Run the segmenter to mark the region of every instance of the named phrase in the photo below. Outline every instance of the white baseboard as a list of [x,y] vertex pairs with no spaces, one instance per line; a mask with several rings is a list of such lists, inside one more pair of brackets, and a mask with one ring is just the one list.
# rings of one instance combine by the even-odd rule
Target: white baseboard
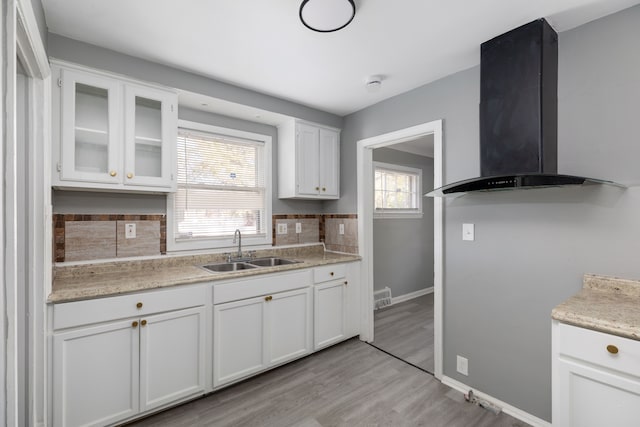
[[428,288],[402,295],[396,297],[392,297],[391,301],[391,305],[407,301],[434,292],[433,286]]
[[534,416],[526,412],[507,403],[466,385],[465,384],[447,376],[443,376],[441,382],[450,387],[463,393],[467,393],[469,390],[473,390],[474,395],[486,400],[495,405],[501,408],[503,412],[519,420],[536,427],[551,427],[551,423]]

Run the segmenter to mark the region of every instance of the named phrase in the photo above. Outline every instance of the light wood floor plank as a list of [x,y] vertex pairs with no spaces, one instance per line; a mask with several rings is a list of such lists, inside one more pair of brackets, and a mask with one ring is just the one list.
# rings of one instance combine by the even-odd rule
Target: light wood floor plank
[[374,340],[373,345],[391,354],[432,373],[434,372],[434,343],[433,320],[434,313],[433,302],[433,293],[431,293],[414,299],[374,311]]
[[482,427],[522,427],[524,424],[505,414],[496,415],[463,401],[462,394],[443,385],[429,374],[390,356],[355,338],[199,399],[132,424],[137,427],[150,426],[192,427],[209,426],[323,427],[336,426],[379,426]]

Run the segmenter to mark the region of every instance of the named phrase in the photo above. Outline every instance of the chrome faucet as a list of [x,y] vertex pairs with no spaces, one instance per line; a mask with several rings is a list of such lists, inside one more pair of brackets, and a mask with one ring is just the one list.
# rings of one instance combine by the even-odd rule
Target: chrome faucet
[[243,258],[242,257],[241,237],[241,233],[239,229],[236,229],[234,234],[234,238],[232,243],[235,244],[237,239],[238,246],[238,250],[236,256],[239,259]]

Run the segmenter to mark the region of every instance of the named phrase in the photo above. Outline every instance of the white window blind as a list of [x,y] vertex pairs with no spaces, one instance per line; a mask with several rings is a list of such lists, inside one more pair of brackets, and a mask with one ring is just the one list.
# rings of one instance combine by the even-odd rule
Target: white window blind
[[177,191],[174,197],[173,222],[174,241],[213,239],[230,239],[238,228],[245,237],[266,237],[268,231],[266,225],[266,189],[265,146],[264,142],[186,129],[179,129],[177,144],[177,161],[178,165]]
[[419,169],[377,162],[374,162],[374,169],[375,173],[374,180],[375,185],[374,190],[374,198],[375,204],[374,217],[380,218],[391,217],[420,217],[422,213],[421,184],[422,178],[422,171]]

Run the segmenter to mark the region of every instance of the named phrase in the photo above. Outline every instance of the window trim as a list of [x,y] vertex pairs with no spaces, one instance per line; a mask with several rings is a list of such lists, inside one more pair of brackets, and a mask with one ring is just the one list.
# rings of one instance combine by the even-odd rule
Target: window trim
[[[375,161],[373,162],[373,189],[374,193],[373,202],[373,219],[418,219],[423,218],[423,201],[422,190],[423,184],[422,169],[401,165]],[[417,199],[418,209],[416,210],[397,209],[378,211],[375,206],[375,173],[378,168],[381,169],[403,173],[418,175],[417,182]]]
[[[272,189],[273,185],[272,168],[272,136],[202,123],[184,120],[178,120],[178,129],[182,128],[239,138],[264,142],[263,155],[263,161],[265,176],[265,237],[242,236],[242,246],[266,246],[271,247],[273,238],[271,229],[272,217]],[[223,249],[232,250],[237,247],[232,242],[232,238],[199,239],[191,241],[185,240],[175,240],[174,215],[175,192],[167,195],[166,237],[167,252],[173,252],[195,250],[210,250]],[[177,152],[174,152],[175,160],[174,164],[177,164]],[[178,186],[176,182],[176,191]]]

